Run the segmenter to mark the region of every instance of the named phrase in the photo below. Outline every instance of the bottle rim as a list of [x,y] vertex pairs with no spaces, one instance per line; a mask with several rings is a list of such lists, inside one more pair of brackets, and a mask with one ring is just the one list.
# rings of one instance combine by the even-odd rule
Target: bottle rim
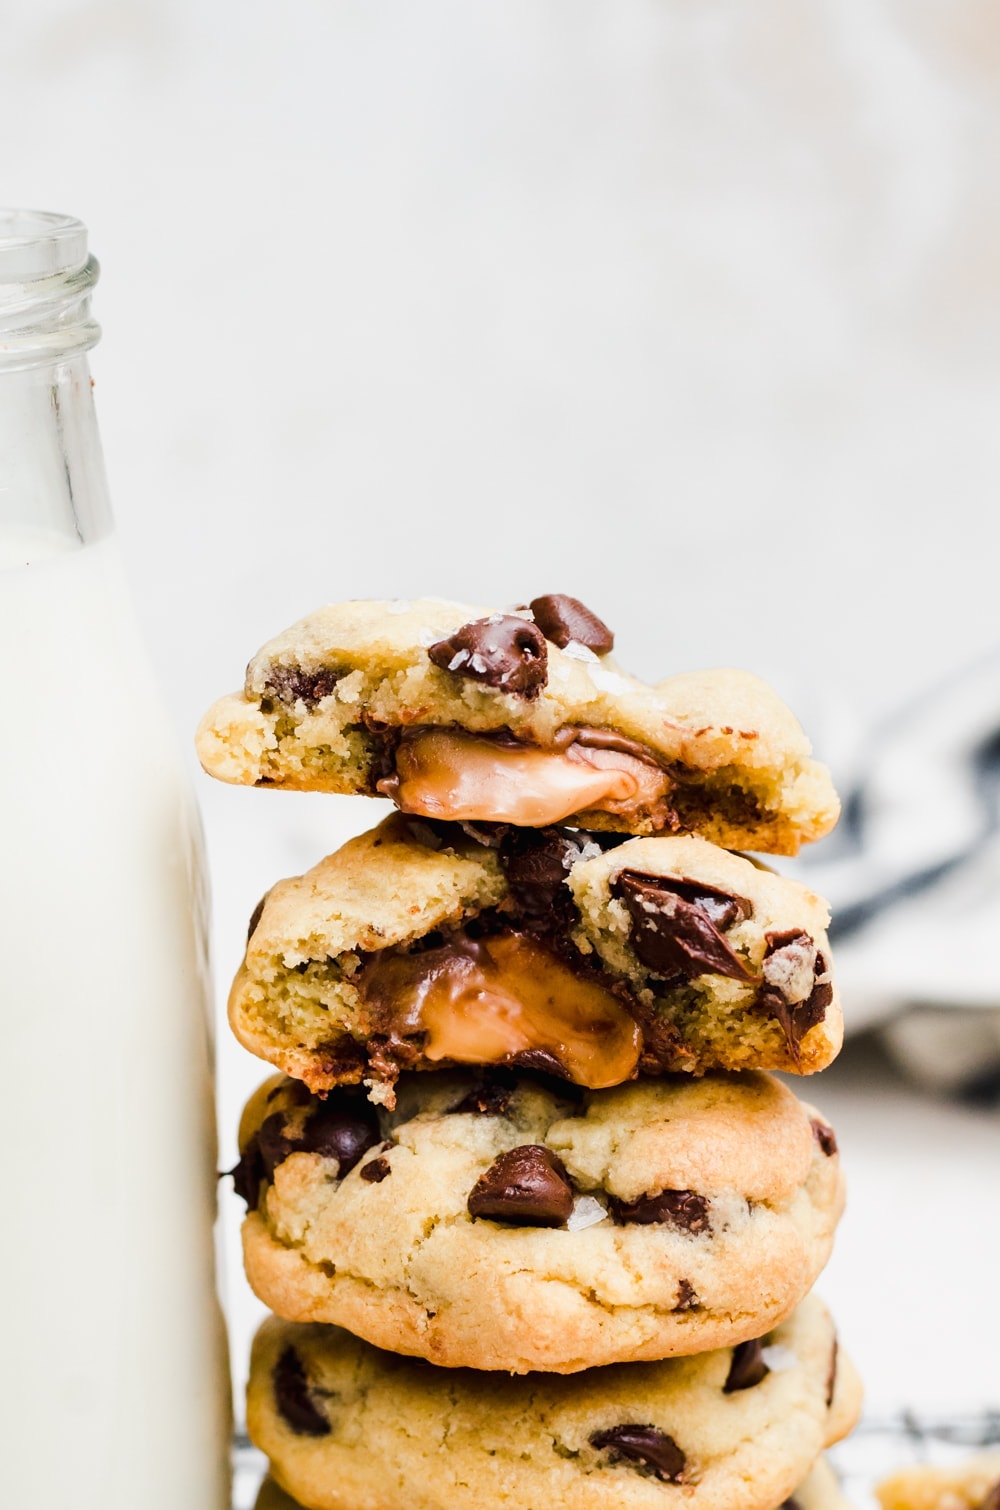
[[90,316],[90,295],[99,274],[98,262],[88,254],[88,233],[85,224],[73,216],[53,212],[0,207],[0,371],[50,364],[88,350],[99,340],[100,328]]
[[80,268],[87,263],[87,228],[78,218],[64,214],[24,209],[0,207],[0,283],[22,283]]

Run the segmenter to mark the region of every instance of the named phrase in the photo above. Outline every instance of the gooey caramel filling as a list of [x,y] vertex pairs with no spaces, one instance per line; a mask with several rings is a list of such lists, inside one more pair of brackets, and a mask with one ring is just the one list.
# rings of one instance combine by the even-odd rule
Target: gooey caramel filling
[[424,1034],[422,1053],[426,1060],[495,1065],[531,1053],[553,1060],[569,1080],[589,1088],[603,1088],[629,1080],[637,1067],[641,1046],[640,1028],[617,997],[598,982],[582,977],[534,937],[511,930],[475,941],[459,932],[440,946],[411,955],[389,948],[369,958],[357,979],[364,1000],[392,1038]]
[[453,821],[497,821],[538,828],[557,823],[577,813],[597,809],[628,818],[655,810],[670,790],[670,779],[656,763],[613,747],[575,741],[560,749],[503,743],[451,729],[425,729],[402,741],[396,754],[396,774],[376,784],[405,813]]

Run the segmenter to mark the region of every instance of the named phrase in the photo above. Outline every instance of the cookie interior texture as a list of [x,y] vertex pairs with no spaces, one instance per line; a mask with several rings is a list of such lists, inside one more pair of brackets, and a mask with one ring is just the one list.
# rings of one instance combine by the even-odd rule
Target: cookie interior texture
[[[591,828],[638,833],[696,832],[725,846],[789,854],[832,829],[840,809],[828,772],[811,758],[809,744],[792,714],[766,685],[746,673],[725,670],[675,676],[652,687],[638,681],[584,644],[548,642],[526,618],[429,598],[409,604],[354,602],[323,607],[266,645],[250,662],[242,692],[219,699],[200,724],[196,745],[206,771],[225,781],[306,790],[385,793],[407,811],[445,819],[506,820],[532,826],[569,819]],[[463,631],[516,641],[518,626],[537,641],[528,687],[516,676],[485,678],[475,671],[492,660],[458,645]],[[433,655],[457,631],[455,656]]]
[[253,1442],[271,1458],[273,1476],[308,1510],[347,1510],[361,1502],[375,1510],[397,1510],[401,1493],[414,1510],[440,1510],[488,1504],[545,1505],[550,1510],[656,1507],[675,1502],[697,1510],[773,1510],[793,1494],[824,1448],[851,1430],[860,1407],[860,1386],[849,1362],[841,1353],[831,1397],[830,1378],[836,1335],[823,1303],[810,1296],[789,1319],[761,1341],[768,1371],[742,1390],[726,1392],[735,1359],[731,1348],[662,1362],[594,1369],[572,1378],[535,1374],[520,1378],[446,1370],[378,1351],[339,1329],[267,1320],[254,1343],[248,1397],[248,1426]]
[[236,1186],[250,1207],[243,1232],[247,1274],[260,1300],[289,1320],[339,1323],[379,1346],[423,1356],[445,1367],[572,1372],[600,1363],[657,1358],[752,1340],[787,1315],[811,1287],[829,1254],[845,1196],[833,1130],[777,1080],[764,1075],[681,1077],[583,1093],[541,1076],[499,1071],[404,1076],[395,1113],[378,1108],[351,1086],[311,1098],[300,1083],[276,1077],[251,1098],[241,1124]]
[[636,1075],[755,1067],[809,1073],[830,1063],[841,1045],[842,1019],[829,964],[825,904],[806,888],[693,836],[624,840],[567,829],[523,830],[509,826],[444,824],[396,815],[299,877],[276,884],[253,917],[245,958],[230,995],[230,1021],[243,1045],[318,1090],[362,1080],[391,1104],[393,1081],[401,1069],[460,1063],[508,1063],[544,1069],[591,1088],[620,1083]]
[[905,1469],[882,1482],[875,1493],[883,1510],[1000,1510],[1000,1451],[995,1450],[975,1456],[964,1463],[945,1467],[922,1466]]

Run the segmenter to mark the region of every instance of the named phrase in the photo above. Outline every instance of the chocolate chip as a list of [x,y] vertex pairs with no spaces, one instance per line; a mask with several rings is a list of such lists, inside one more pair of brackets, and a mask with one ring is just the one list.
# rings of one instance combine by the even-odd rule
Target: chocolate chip
[[[338,1162],[338,1178],[343,1178],[370,1148],[381,1140],[375,1110],[363,1096],[349,1088],[344,1088],[326,1102],[319,1102],[300,1130],[292,1132],[284,1114],[276,1112],[268,1116],[247,1143],[232,1174],[236,1191],[253,1211],[257,1207],[261,1183],[272,1181],[275,1169],[294,1152],[315,1153]],[[291,1098],[301,1105],[301,1095],[290,1089]],[[306,1103],[313,1099],[306,1094]]]
[[305,1123],[301,1140],[295,1144],[295,1151],[315,1153],[338,1162],[338,1177],[342,1179],[381,1138],[375,1108],[362,1095],[342,1092],[319,1105]]
[[793,1499],[789,1499],[782,1503],[780,1510],[802,1510],[799,1502]]
[[699,1305],[697,1294],[691,1282],[685,1278],[680,1278],[674,1305],[672,1309],[674,1313],[680,1313],[697,1309]]
[[380,1156],[360,1168],[360,1177],[364,1180],[371,1183],[381,1183],[392,1173],[388,1158]]
[[769,1374],[770,1370],[763,1357],[761,1339],[755,1339],[739,1344],[733,1348],[730,1369],[723,1388],[725,1395],[737,1392],[756,1386]]
[[605,623],[579,600],[563,594],[551,594],[534,598],[529,605],[537,625],[548,640],[563,650],[571,641],[581,644],[598,655],[608,654],[614,647],[614,635]]
[[452,1109],[456,1113],[473,1113],[482,1115],[501,1116],[506,1113],[515,1090],[514,1077],[508,1077],[486,1080],[470,1091],[462,1101]]
[[255,1210],[258,1204],[261,1184],[272,1179],[274,1168],[288,1157],[295,1145],[285,1137],[285,1117],[280,1112],[269,1115],[249,1140],[241,1152],[240,1160],[231,1172],[236,1193],[246,1201],[249,1210]]
[[825,1156],[832,1157],[838,1153],[838,1145],[834,1131],[831,1127],[820,1119],[813,1117],[810,1123],[814,1137]]
[[523,1145],[500,1155],[477,1182],[468,1199],[468,1210],[472,1216],[530,1226],[555,1227],[563,1224],[572,1212],[574,1196],[566,1171],[560,1160],[546,1147],[539,1145]]
[[981,1510],[1000,1510],[1000,1480],[991,1489],[983,1503]]
[[299,700],[312,707],[333,692],[339,679],[339,674],[329,669],[323,668],[313,672],[307,672],[300,668],[272,665],[268,673],[265,694],[269,694],[288,706],[294,705]]
[[612,885],[612,894],[622,897],[632,920],[630,941],[641,962],[658,975],[691,979],[705,973],[713,973],[749,983],[756,979],[719,931],[749,914],[750,904],[743,899],[692,883],[630,871],[621,871]]
[[239,1160],[232,1170],[226,1172],[232,1177],[235,1192],[246,1204],[249,1211],[256,1210],[259,1199],[260,1188],[265,1176],[257,1139],[253,1137],[242,1151]]
[[649,1468],[657,1478],[669,1483],[682,1483],[687,1458],[671,1436],[650,1425],[626,1424],[593,1433],[589,1439],[590,1445],[599,1450],[608,1449],[614,1462],[624,1458],[639,1463]]
[[667,1190],[644,1196],[633,1202],[626,1202],[613,1197],[610,1204],[615,1219],[621,1224],[670,1224],[696,1236],[710,1230],[709,1203],[706,1197],[688,1190]]
[[835,1335],[833,1343],[831,1360],[827,1377],[826,1404],[828,1410],[832,1405],[836,1387],[839,1356],[839,1340]]
[[276,1167],[284,1161],[296,1147],[295,1143],[286,1136],[284,1116],[280,1112],[269,1115],[260,1126],[256,1135],[266,1178],[270,1180]]
[[260,922],[267,899],[269,893],[265,893],[257,903],[252,913],[248,924],[247,935],[247,944],[249,944]]
[[[824,1019],[833,998],[833,985],[823,978],[827,971],[826,958],[816,947],[810,935],[800,929],[765,934],[766,948],[763,965],[763,981],[754,1003],[753,1011],[772,1017],[782,1029],[790,1055],[797,1063],[800,1057],[799,1046],[808,1032]],[[812,984],[807,994],[794,999],[787,986],[802,972],[803,966],[812,970]]]
[[515,615],[494,614],[489,618],[470,622],[448,637],[430,646],[428,653],[431,662],[443,669],[480,682],[491,688],[532,699],[536,697],[547,680],[547,646],[542,632],[532,623]]
[[311,1391],[303,1364],[295,1348],[288,1346],[278,1360],[273,1369],[273,1384],[278,1411],[292,1430],[301,1435],[322,1436],[330,1434],[332,1426],[317,1404]]

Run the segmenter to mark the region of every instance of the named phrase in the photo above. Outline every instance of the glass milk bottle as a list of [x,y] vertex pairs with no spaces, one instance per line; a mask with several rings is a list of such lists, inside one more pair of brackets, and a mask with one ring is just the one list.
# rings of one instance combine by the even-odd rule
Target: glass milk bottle
[[228,1504],[229,1400],[223,1334],[214,1288],[214,1116],[204,908],[197,818],[133,617],[109,509],[86,354],[99,336],[88,306],[97,273],[81,223],[62,216],[0,210],[0,643],[6,686],[0,756],[0,1145],[5,1150],[0,1253],[0,1505],[17,1510],[223,1510]]

